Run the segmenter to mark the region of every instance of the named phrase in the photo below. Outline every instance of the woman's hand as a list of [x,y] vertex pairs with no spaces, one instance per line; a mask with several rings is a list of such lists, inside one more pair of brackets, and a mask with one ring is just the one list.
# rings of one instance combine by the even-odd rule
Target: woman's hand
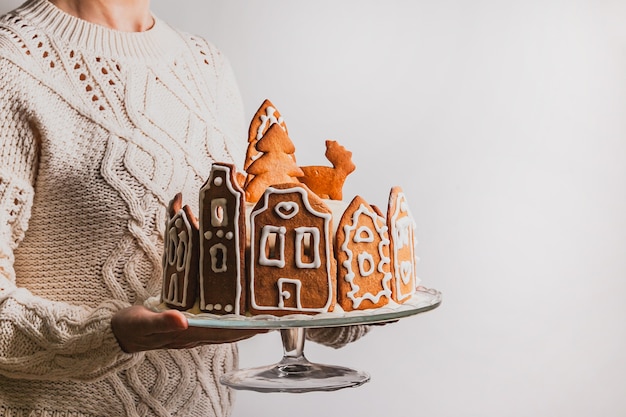
[[143,306],[133,306],[121,310],[114,314],[111,321],[112,330],[123,350],[128,353],[132,353],[149,350],[160,349],[177,349],[190,348],[206,344],[214,344],[235,342],[243,340],[260,333],[266,333],[266,330],[247,330],[189,327],[187,320],[183,314],[176,310],[170,310],[158,313],[154,312]]

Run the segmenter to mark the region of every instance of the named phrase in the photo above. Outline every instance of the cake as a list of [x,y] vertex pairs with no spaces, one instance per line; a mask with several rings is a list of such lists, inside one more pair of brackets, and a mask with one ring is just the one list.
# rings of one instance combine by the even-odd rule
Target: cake
[[398,185],[390,188],[386,214],[357,194],[348,202],[343,200],[343,185],[347,176],[356,170],[351,153],[335,140],[326,140],[326,157],[332,166],[298,166],[296,158],[296,148],[289,135],[284,119],[270,100],[265,100],[255,114],[250,124],[244,172],[238,172],[233,164],[218,162],[213,164],[206,181],[199,191],[199,213],[197,219],[188,207],[183,205],[181,195],[177,194],[170,204],[166,221],[161,301],[169,308],[219,315],[265,315],[314,314],[374,309],[407,302],[415,292],[420,280],[416,277],[415,224],[404,192]]

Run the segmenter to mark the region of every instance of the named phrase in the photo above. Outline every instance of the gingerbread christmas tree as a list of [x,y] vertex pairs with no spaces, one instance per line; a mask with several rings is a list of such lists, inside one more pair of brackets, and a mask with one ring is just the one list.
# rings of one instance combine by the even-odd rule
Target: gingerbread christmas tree
[[247,170],[254,160],[255,160],[260,156],[259,152],[256,148],[256,144],[265,134],[270,127],[274,124],[279,124],[287,134],[287,127],[280,113],[270,101],[266,99],[258,109],[251,121],[248,134],[248,141],[249,143],[243,170]]
[[287,134],[279,124],[273,124],[256,144],[256,149],[260,152],[260,156],[248,167],[247,172],[252,178],[247,184],[245,188],[247,202],[254,202],[258,201],[267,187],[277,184],[299,182],[298,177],[305,175],[299,166],[295,162],[295,147]]

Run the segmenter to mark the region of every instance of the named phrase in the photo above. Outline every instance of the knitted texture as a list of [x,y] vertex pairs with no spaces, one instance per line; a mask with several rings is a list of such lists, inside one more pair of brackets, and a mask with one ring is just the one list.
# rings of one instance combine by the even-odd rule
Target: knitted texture
[[[121,350],[110,328],[111,316],[117,311],[160,293],[164,222],[168,202],[178,191],[196,214],[198,210],[197,194],[215,161],[243,163],[247,139],[239,90],[228,62],[215,47],[200,38],[178,32],[156,18],[153,29],[140,33],[117,32],[74,18],[44,0],[31,0],[0,19],[0,416],[228,416],[232,408],[233,393],[219,383],[219,376],[237,367],[237,348],[232,344],[206,346],[188,350],[161,350],[129,355]],[[354,327],[313,333],[314,340],[337,347],[363,336],[365,328]]]
[[120,348],[110,328],[110,317],[117,311],[159,293],[161,282],[162,233],[167,203],[179,191],[197,212],[197,193],[214,161],[243,162],[246,140],[241,102],[231,69],[218,50],[203,40],[174,30],[158,19],[150,32],[124,33],[106,29],[71,17],[44,0],[32,0],[0,20],[0,416],[226,416],[232,408],[232,393],[218,382],[219,376],[237,366],[236,346],[228,344],[194,349],[126,354]]

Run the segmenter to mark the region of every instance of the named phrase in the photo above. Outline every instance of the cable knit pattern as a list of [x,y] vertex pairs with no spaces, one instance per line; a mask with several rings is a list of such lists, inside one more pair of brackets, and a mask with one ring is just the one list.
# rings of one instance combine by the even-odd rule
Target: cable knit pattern
[[[232,407],[233,393],[218,382],[220,376],[238,365],[235,344],[207,346],[194,349],[124,354],[109,327],[114,312],[160,293],[162,238],[167,203],[179,191],[187,204],[197,213],[197,193],[214,161],[243,162],[247,141],[240,96],[229,64],[216,48],[201,39],[176,31],[157,18],[153,29],[140,33],[117,32],[74,18],[44,0],[31,0],[0,19],[0,416],[228,416]],[[324,333],[322,343],[338,346],[359,338],[364,329],[348,328]]]
[[245,132],[241,101],[230,67],[219,51],[203,40],[174,30],[158,19],[150,32],[124,33],[93,25],[65,14],[45,0],[32,0],[0,20],[0,416],[227,416],[232,408],[232,393],[217,382],[219,376],[237,366],[237,347],[229,344],[177,351],[158,351],[129,355],[121,350],[110,328],[110,317],[117,311],[159,293],[164,213],[169,199],[181,190],[191,206],[198,210],[195,196],[213,161],[244,161]]

